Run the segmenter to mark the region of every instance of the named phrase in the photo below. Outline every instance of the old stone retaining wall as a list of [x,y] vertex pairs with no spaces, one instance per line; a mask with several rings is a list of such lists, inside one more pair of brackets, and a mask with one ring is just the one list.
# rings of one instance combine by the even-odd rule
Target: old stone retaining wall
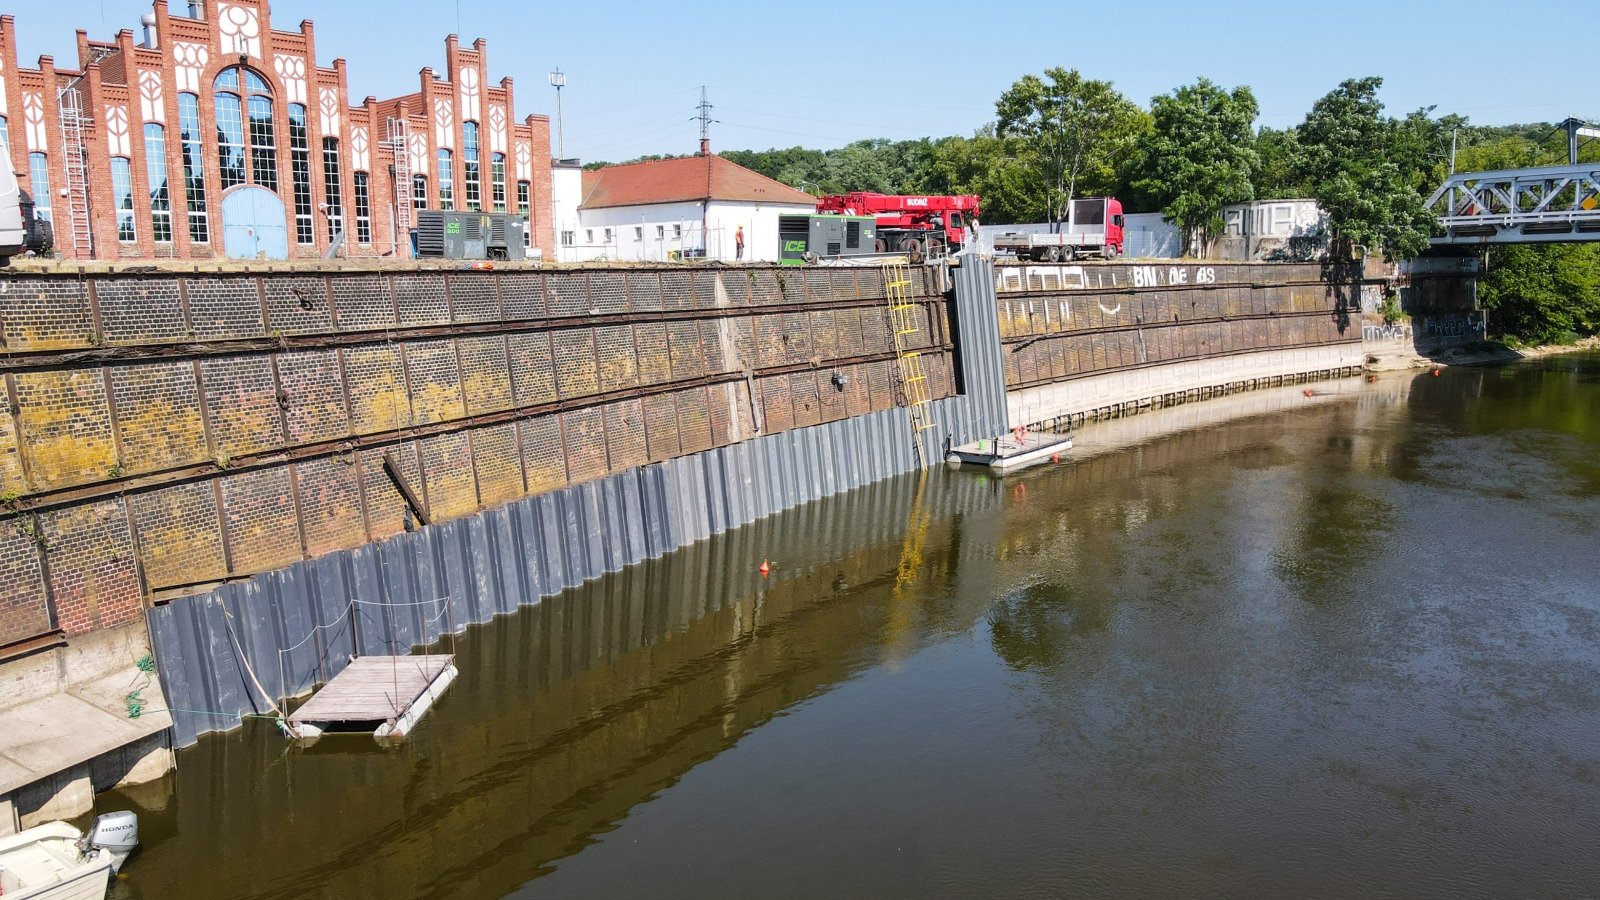
[[[0,517],[0,655],[138,618],[152,597],[266,571],[401,533],[413,517],[398,484],[408,484],[420,507],[415,518],[442,521],[650,463],[897,406],[900,400],[878,269],[643,269],[546,272],[224,273],[17,277],[0,280]],[[917,271],[919,333],[932,398],[952,393],[947,319],[933,270]]]

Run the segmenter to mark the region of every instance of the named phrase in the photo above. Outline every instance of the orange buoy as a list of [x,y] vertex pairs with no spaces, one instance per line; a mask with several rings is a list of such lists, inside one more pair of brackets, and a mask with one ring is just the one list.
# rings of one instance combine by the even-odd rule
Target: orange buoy
[[1370,383],[1374,383],[1378,380],[1375,374],[1369,374],[1367,377],[1367,381]]
[[1435,368],[1432,373],[1436,377],[1440,377],[1442,369]]
[[768,560],[765,558],[758,568],[759,573],[764,576],[767,576],[770,572],[771,568]]
[[1308,398],[1315,396],[1311,389],[1303,389],[1303,395]]
[[1059,452],[1052,454],[1051,461],[1054,463],[1060,463],[1060,456]]

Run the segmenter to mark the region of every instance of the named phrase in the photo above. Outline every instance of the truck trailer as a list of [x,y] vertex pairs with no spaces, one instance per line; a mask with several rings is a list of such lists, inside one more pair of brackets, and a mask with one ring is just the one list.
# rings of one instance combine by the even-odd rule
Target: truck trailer
[[1020,258],[1051,262],[1070,260],[1082,256],[1094,256],[1111,259],[1121,256],[1124,248],[1124,219],[1122,205],[1118,199],[1101,197],[1074,200],[1069,203],[1067,220],[1051,223],[1046,231],[1021,230],[1004,232],[995,238],[994,250],[997,254],[1009,252]]

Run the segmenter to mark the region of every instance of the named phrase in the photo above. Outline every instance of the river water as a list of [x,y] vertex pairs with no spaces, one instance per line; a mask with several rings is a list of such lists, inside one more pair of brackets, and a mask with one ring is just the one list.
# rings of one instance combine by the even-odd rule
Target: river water
[[1594,896],[1600,880],[1600,357],[1589,355],[1487,368],[1352,379],[1189,404],[1085,429],[1069,462],[1001,480],[963,470],[900,478],[763,521],[471,630],[456,643],[462,676],[404,745],[384,750],[364,736],[333,736],[308,749],[291,748],[263,722],[201,740],[165,781],[100,799],[99,808],[135,807],[146,842],[114,890],[120,898],[463,897]]

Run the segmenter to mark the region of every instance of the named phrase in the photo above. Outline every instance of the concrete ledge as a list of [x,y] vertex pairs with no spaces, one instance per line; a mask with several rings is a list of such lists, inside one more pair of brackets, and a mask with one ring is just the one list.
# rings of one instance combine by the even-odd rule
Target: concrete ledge
[[1259,382],[1322,371],[1359,367],[1365,362],[1361,343],[1355,342],[1308,348],[1271,350],[1092,375],[1067,381],[1008,391],[1009,424],[1033,427],[1108,408],[1242,382]]
[[112,713],[74,694],[60,694],[10,709],[4,713],[5,728],[0,731],[0,795],[7,794],[59,773],[90,763],[102,774],[97,787],[108,788],[123,782],[149,752],[148,748],[136,752],[135,759],[127,760],[126,747],[145,747],[149,738],[163,734],[172,722],[165,712],[148,713],[137,719]]
[[[69,644],[0,667],[5,707],[0,709],[0,834],[46,821],[77,816],[92,809],[95,791],[157,779],[173,767],[169,730],[172,723],[158,680],[137,667],[136,662],[150,650],[143,622],[73,638]],[[129,718],[126,697],[136,689],[147,712],[137,718]]]

